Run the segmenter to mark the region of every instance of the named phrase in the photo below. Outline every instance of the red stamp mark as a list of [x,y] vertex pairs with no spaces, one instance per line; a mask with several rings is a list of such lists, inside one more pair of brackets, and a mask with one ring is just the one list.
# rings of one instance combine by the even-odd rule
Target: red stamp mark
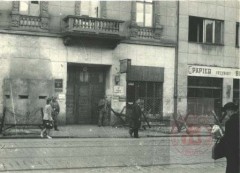
[[203,154],[205,152],[209,149],[212,144],[211,127],[211,118],[208,117],[210,116],[188,116],[188,118],[184,119],[181,117],[175,121],[172,122],[172,129],[171,133],[176,134],[171,137],[171,146],[178,152],[184,155],[190,156]]

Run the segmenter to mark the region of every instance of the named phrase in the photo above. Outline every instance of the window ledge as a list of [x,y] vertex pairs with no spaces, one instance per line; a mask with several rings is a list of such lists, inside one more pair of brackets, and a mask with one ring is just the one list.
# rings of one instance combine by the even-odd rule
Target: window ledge
[[205,45],[218,46],[224,46],[224,44],[214,43],[207,43],[199,42],[187,41],[190,43],[200,44]]

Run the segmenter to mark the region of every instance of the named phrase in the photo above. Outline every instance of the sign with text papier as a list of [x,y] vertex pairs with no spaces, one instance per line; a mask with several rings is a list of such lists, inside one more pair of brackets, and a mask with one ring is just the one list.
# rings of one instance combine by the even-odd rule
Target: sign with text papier
[[240,69],[229,68],[213,67],[208,66],[204,66],[188,65],[188,76],[195,76],[210,77],[227,78],[233,78],[240,79]]

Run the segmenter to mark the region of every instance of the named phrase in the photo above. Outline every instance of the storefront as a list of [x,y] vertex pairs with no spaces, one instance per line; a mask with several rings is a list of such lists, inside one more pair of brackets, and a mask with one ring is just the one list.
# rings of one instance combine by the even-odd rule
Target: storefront
[[158,67],[135,66],[132,66],[130,70],[127,74],[127,104],[131,104],[137,99],[141,99],[143,102],[144,110],[149,112],[152,115],[158,117],[162,117],[163,93],[164,72],[164,68]]
[[187,109],[189,113],[196,115],[207,115],[210,111],[214,110],[218,115],[221,111],[221,108],[223,104],[230,101],[239,102],[239,81],[239,77],[238,72],[239,74],[239,69],[227,68],[214,67],[202,66],[188,65],[188,84],[187,91],[188,89],[187,98]]

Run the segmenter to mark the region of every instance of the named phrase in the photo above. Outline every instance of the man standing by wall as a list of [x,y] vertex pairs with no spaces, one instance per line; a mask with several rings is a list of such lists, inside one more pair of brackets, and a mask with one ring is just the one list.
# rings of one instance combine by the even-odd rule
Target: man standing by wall
[[98,124],[99,127],[105,125],[103,124],[104,118],[106,118],[108,112],[109,106],[108,99],[107,101],[107,97],[106,95],[101,99],[100,100],[98,104],[99,115]]
[[57,97],[55,96],[53,98],[52,96],[52,101],[51,105],[52,107],[52,115],[54,122],[54,129],[57,131],[59,131],[58,126],[58,115],[60,111],[60,107],[58,101],[57,102]]

